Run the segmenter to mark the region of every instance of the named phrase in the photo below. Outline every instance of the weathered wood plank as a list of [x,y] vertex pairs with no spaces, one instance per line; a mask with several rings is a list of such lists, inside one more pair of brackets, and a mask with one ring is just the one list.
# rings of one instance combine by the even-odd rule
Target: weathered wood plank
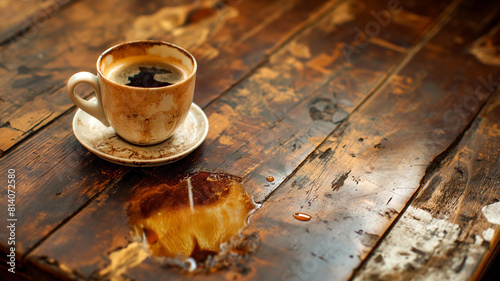
[[[18,40],[29,39],[38,29],[46,24],[51,18],[55,16],[68,4],[76,0],[47,0],[43,1],[33,0],[24,0],[20,1],[10,0],[5,0],[0,3],[0,17],[2,20],[0,23],[0,45]],[[21,38],[16,38],[14,37],[21,36]],[[21,34],[28,31],[29,33]]]
[[[52,125],[52,130],[44,130],[37,134],[37,140],[43,141],[29,141],[19,148],[20,153],[12,153],[2,159],[0,166],[3,170],[3,174],[6,178],[8,169],[14,169],[16,177],[16,209],[15,214],[17,219],[16,226],[16,258],[20,260],[25,252],[62,223],[81,209],[94,196],[106,187],[119,179],[129,168],[111,164],[96,157],[77,142],[71,130],[73,114],[66,114]],[[7,236],[2,236],[0,246],[2,252],[7,253],[9,248],[7,244]],[[2,195],[1,207],[7,209],[7,195]],[[7,232],[2,229],[2,234]],[[69,169],[73,173],[68,173]]]
[[[73,106],[65,91],[65,83],[70,76],[79,71],[89,71],[95,73],[95,62],[102,51],[113,45],[127,40],[158,39],[172,42],[184,47],[195,55],[199,64],[195,102],[203,106],[212,100],[261,62],[267,53],[288,39],[299,28],[308,23],[310,17],[332,5],[336,1],[278,1],[270,3],[266,1],[231,1],[227,4],[213,0],[205,1],[150,1],[145,4],[141,2],[105,1],[91,0],[76,3],[59,14],[25,40],[18,40],[0,47],[0,151],[5,151]],[[109,22],[109,11],[118,16]],[[265,28],[267,32],[258,32]]]
[[[500,91],[497,91],[495,97],[491,99],[457,145],[446,151],[434,164],[435,168],[428,171],[425,181],[421,183],[423,187],[382,242],[372,254],[367,263],[357,272],[355,280],[397,280],[428,279],[455,280],[476,280],[481,272],[481,267],[485,265],[496,247],[500,246],[500,211],[500,131],[498,127],[500,119]],[[461,105],[467,108],[467,103]]]
[[[354,36],[353,28],[364,24],[372,19],[371,10],[379,11],[385,8],[384,3],[374,1],[365,6],[359,1],[349,1],[335,8],[332,13],[304,32],[271,57],[269,61],[247,79],[205,109],[210,119],[211,129],[206,141],[194,154],[177,164],[145,170],[132,170],[67,224],[57,231],[30,255],[29,262],[50,271],[87,277],[108,265],[107,254],[124,247],[129,243],[128,228],[123,211],[129,201],[147,187],[154,188],[180,174],[206,169],[227,172],[244,178],[246,187],[258,199],[263,199],[291,174],[294,170],[325,138],[386,76],[388,72],[405,56],[398,51],[379,44],[369,44],[348,64],[342,53],[342,42],[350,42]],[[381,37],[396,33],[413,34],[399,49],[406,50],[404,45],[413,45],[439,14],[439,10],[431,9],[417,16],[426,19],[427,25],[410,25],[400,18],[394,29],[389,27],[381,33]],[[264,185],[266,175],[274,176],[275,184]],[[401,16],[416,15],[410,5]],[[172,274],[157,268],[151,271],[157,274]],[[112,222],[105,217],[117,217]],[[89,234],[99,232],[99,238]],[[152,265],[143,265],[154,267],[158,266],[154,261]],[[69,244],[78,246],[68,248]],[[420,2],[422,6],[429,4]]]

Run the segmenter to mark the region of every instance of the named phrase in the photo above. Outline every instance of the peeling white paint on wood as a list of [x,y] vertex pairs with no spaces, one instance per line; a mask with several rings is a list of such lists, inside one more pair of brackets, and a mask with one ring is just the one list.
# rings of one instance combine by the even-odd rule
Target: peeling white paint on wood
[[482,234],[482,235],[484,239],[485,240],[489,242],[493,239],[494,233],[494,229],[490,228],[487,228],[489,229],[483,231]]
[[483,214],[490,223],[500,225],[500,202],[496,202],[496,203],[491,204],[484,207],[482,209]]
[[[475,235],[473,243],[467,243],[459,240],[462,229],[457,225],[449,222],[445,219],[433,218],[431,214],[423,210],[412,207],[409,207],[389,234],[382,242],[359,272],[355,276],[353,280],[441,280],[467,280],[472,276],[469,276],[486,250],[482,245],[483,238]],[[485,237],[490,237],[487,231]]]

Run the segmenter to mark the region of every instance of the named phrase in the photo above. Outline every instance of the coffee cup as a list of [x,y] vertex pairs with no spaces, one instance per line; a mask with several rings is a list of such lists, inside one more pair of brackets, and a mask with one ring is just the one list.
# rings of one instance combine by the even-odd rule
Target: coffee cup
[[[120,44],[110,48],[102,53],[97,61],[97,75],[87,72],[80,72],[73,75],[67,83],[68,94],[75,105],[98,120],[107,127],[111,126],[120,137],[126,141],[136,145],[152,145],[160,143],[168,139],[186,118],[189,112],[193,99],[197,66],[195,58],[187,51],[173,44],[160,41],[134,41]],[[80,83],[87,83],[93,88],[96,97],[95,101],[87,101],[75,93],[75,86]]]

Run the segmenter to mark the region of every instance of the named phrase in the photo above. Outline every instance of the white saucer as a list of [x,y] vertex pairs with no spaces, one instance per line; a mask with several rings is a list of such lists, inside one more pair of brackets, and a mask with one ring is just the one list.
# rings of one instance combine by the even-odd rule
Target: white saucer
[[111,127],[106,127],[96,119],[80,109],[77,110],[73,120],[73,130],[76,137],[81,144],[93,153],[106,160],[120,165],[147,167],[163,165],[179,160],[195,150],[205,139],[208,132],[209,126],[207,117],[201,108],[193,103],[186,119],[170,138],[159,144],[151,146],[139,146],[128,143],[119,137]]

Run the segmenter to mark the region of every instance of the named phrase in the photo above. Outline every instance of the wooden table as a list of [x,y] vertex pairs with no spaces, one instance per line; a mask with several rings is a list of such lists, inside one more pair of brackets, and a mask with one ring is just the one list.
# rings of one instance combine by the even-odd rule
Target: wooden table
[[[2,280],[108,279],[135,280],[478,280],[500,246],[500,93],[497,89],[500,75],[500,6],[497,1],[321,0],[135,1],[5,0],[0,3],[0,168],[3,185],[0,201],[3,225],[0,234]],[[95,72],[95,61],[101,52],[120,41],[154,39],[172,42],[185,48],[196,56],[199,66],[194,102],[207,114],[211,128],[202,146],[177,163],[151,168],[126,167],[110,163],[89,152],[75,139],[71,123],[76,110],[65,91],[66,80],[77,71]],[[228,174],[237,179],[261,206],[242,233],[258,242],[258,247],[233,264],[210,273],[192,274],[167,265],[164,259],[146,257],[144,250],[134,249],[126,210],[132,201],[182,176],[203,172]],[[292,216],[299,211],[312,216],[310,221],[298,221]],[[90,88],[79,87],[81,96],[92,97]],[[15,189],[9,193],[8,180],[15,179]],[[15,263],[8,263],[14,249]],[[15,274],[7,271],[15,265]]]

